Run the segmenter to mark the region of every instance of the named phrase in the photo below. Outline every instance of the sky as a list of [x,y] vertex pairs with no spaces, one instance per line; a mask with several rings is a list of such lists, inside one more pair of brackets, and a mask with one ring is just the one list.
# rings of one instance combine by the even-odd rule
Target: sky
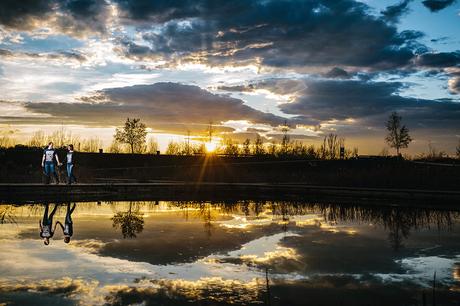
[[163,149],[169,141],[182,139],[189,131],[192,136],[203,135],[210,121],[216,126],[217,136],[242,141],[260,135],[266,142],[279,141],[282,125],[287,122],[291,139],[317,144],[330,132],[344,138],[348,147],[357,147],[362,154],[378,154],[385,146],[385,123],[390,113],[398,111],[414,139],[406,152],[415,154],[428,151],[428,144],[453,155],[460,138],[460,1],[452,0],[361,0],[214,0],[26,0],[22,1],[6,0],[0,2],[0,125],[3,134],[13,131],[16,138],[26,140],[34,131],[42,130],[49,134],[62,126],[81,137],[99,136],[108,146],[117,126],[121,126],[127,117],[141,118]]

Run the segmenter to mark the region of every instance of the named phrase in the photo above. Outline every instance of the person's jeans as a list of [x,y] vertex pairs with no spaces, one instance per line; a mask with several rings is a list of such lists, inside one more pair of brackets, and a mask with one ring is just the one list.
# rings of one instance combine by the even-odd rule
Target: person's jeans
[[68,183],[70,184],[73,182],[71,181],[76,182],[76,179],[73,173],[73,164],[69,164],[65,165],[67,166],[67,171]]
[[45,162],[44,166],[44,170],[46,177],[46,183],[49,184],[50,180],[50,175],[52,174],[57,182],[59,182],[59,180],[56,172],[54,163],[52,162]]

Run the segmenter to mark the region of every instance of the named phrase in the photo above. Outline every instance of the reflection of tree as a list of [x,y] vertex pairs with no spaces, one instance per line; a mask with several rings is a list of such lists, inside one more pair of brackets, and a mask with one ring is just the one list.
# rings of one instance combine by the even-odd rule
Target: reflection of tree
[[384,221],[385,225],[389,230],[388,239],[392,247],[396,251],[403,247],[403,239],[407,239],[410,233],[410,229],[414,226],[414,222],[410,216],[403,214],[399,211],[393,211]]
[[252,215],[258,216],[266,210],[271,211],[274,216],[280,216],[283,227],[286,231],[291,216],[311,214],[321,214],[325,222],[333,224],[340,222],[361,222],[369,224],[380,224],[389,232],[388,237],[391,246],[396,250],[400,249],[403,245],[403,240],[408,238],[411,230],[421,228],[428,228],[434,225],[440,230],[445,229],[451,229],[454,219],[460,216],[459,212],[410,207],[373,207],[333,204],[317,204],[298,202],[270,201],[240,201],[236,202],[223,202],[207,204],[202,202],[171,202],[171,205],[185,209],[191,208],[197,209],[200,216],[205,221],[205,227],[210,235],[212,224],[212,215],[211,211],[217,210],[221,213],[228,214],[241,213],[247,216]]
[[136,238],[138,234],[142,232],[144,225],[143,214],[139,212],[139,206],[132,202],[130,202],[128,211],[124,212],[117,212],[112,219],[114,228],[120,228],[122,232],[123,238]]
[[13,206],[3,206],[1,207],[0,208],[0,224],[12,223],[16,223],[16,219],[14,215],[13,214],[13,210],[14,210]]

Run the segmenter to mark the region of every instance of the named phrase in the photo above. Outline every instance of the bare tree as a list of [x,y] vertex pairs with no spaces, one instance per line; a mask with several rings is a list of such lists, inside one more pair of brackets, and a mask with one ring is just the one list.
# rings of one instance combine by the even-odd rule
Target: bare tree
[[108,152],[111,153],[121,153],[123,152],[123,148],[121,147],[119,142],[114,139],[111,144],[109,148],[108,147]]
[[187,130],[187,136],[185,146],[186,144],[186,155],[190,155],[191,153],[190,138],[190,130]]
[[147,152],[151,154],[156,154],[159,148],[158,143],[156,139],[152,137],[150,137],[148,141],[147,148]]
[[81,151],[86,152],[98,152],[99,149],[102,148],[102,141],[100,138],[96,137],[91,137],[93,138],[85,139],[81,142]]
[[272,141],[268,147],[268,154],[273,155],[271,156],[276,156],[278,152],[277,145],[275,141]]
[[459,158],[460,160],[460,139],[459,141],[456,148],[456,154],[457,158]]
[[224,142],[224,154],[228,155],[229,156],[238,156],[239,154],[239,152],[238,143],[234,143],[232,139],[230,138],[226,138]]
[[254,146],[253,151],[255,155],[263,155],[265,152],[263,145],[263,142],[261,137],[259,136],[261,135],[257,135],[257,137],[254,143]]
[[339,142],[338,138],[336,134],[330,133],[330,134],[326,136],[327,150],[327,155],[328,155],[330,159],[335,159],[338,157],[339,149]]
[[35,131],[31,136],[27,144],[31,147],[41,148],[42,147],[46,145],[46,138],[45,134],[43,130],[37,130],[39,131]]
[[206,132],[208,137],[208,142],[212,142],[213,134],[214,136],[215,129],[212,121],[210,121]]
[[323,139],[323,142],[318,150],[318,154],[317,155],[322,159],[327,159],[328,155],[327,146],[327,138],[326,135]]
[[146,128],[145,124],[140,122],[140,119],[132,118],[134,119],[127,118],[125,125],[122,129],[117,127],[114,137],[116,141],[127,144],[130,148],[132,153],[142,153],[143,149],[145,150],[146,134],[147,136]]
[[251,154],[250,145],[250,140],[248,137],[243,143],[243,153],[245,156],[249,156]]
[[168,144],[167,148],[165,153],[168,155],[180,155],[181,151],[180,144],[176,142],[172,141],[171,140]]
[[379,156],[386,157],[390,156],[389,155],[388,149],[389,148],[385,147],[379,152]]
[[400,148],[407,148],[412,139],[409,134],[409,130],[406,126],[402,124],[402,117],[397,114],[397,112],[393,112],[390,116],[386,124],[386,127],[388,131],[388,134],[385,139],[388,144],[397,151],[397,155],[400,156]]
[[290,128],[288,125],[286,121],[285,121],[283,126],[281,128],[282,133],[283,131],[283,136],[281,144],[281,154],[285,155],[289,153],[290,138],[288,134],[289,130],[290,132]]

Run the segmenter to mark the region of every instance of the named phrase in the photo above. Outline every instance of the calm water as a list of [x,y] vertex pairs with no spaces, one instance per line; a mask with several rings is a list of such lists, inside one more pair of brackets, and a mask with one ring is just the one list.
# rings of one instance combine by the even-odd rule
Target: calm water
[[[460,216],[458,212],[388,208],[380,209],[361,207],[272,202],[207,203],[185,202],[101,202],[97,203],[77,203],[72,215],[73,233],[70,243],[65,243],[62,229],[58,227],[49,244],[45,245],[40,235],[39,223],[42,219],[46,205],[0,206],[0,304],[13,305],[292,305],[422,305],[424,297],[427,305],[433,305],[433,278],[436,271],[435,305],[460,305]],[[65,224],[67,204],[60,204],[52,220]],[[49,214],[56,204],[49,204]]]

